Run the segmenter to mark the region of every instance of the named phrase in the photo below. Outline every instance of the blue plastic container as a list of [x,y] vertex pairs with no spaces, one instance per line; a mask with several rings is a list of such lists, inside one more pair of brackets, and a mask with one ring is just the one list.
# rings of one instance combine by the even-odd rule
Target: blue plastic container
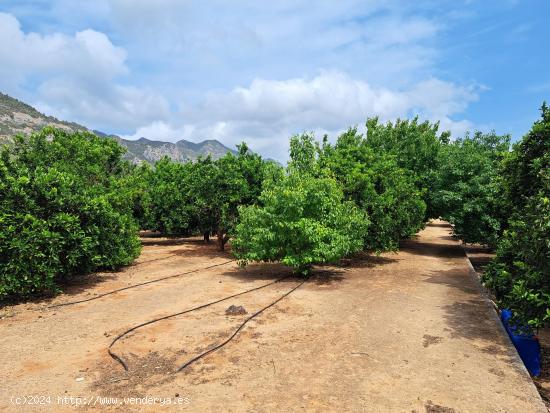
[[539,376],[541,371],[541,351],[540,344],[537,337],[533,334],[515,334],[518,330],[517,326],[510,325],[509,321],[512,317],[512,313],[511,310],[505,309],[501,311],[501,320],[508,333],[522,360],[527,369],[532,376]]

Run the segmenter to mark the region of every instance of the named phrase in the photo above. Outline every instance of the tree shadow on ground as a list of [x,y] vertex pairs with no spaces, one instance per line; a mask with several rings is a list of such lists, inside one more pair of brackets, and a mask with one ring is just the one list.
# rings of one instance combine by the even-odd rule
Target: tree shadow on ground
[[245,267],[241,267],[224,271],[222,275],[233,278],[246,283],[260,280],[263,281],[272,281],[283,278],[296,281],[308,279],[308,282],[320,285],[328,285],[345,280],[345,270],[331,266],[315,266],[309,276],[294,273],[292,268],[279,263],[252,263]]
[[514,365],[517,360],[513,346],[509,343],[497,315],[490,302],[485,298],[484,293],[478,279],[473,276],[469,271],[457,269],[443,271],[434,271],[424,282],[444,285],[453,288],[449,294],[450,300],[449,304],[445,304],[440,307],[444,312],[443,317],[451,338],[460,338],[473,341],[475,346],[488,353],[494,354],[500,358],[505,358]]
[[[51,304],[52,300],[58,297],[67,296],[69,297],[77,295],[85,294],[83,298],[90,298],[99,292],[94,291],[94,287],[98,286],[109,281],[117,281],[128,282],[123,287],[138,283],[138,281],[132,281],[131,276],[126,279],[119,278],[127,269],[134,269],[147,264],[166,260],[168,265],[177,266],[177,262],[170,263],[170,259],[178,259],[175,257],[202,258],[208,260],[205,266],[215,264],[209,260],[216,258],[228,261],[234,259],[230,252],[230,247],[223,251],[218,251],[215,242],[205,243],[202,238],[197,237],[183,239],[165,240],[167,245],[190,245],[189,249],[183,248],[163,252],[161,257],[146,259],[142,261],[135,261],[116,270],[100,270],[87,274],[81,275],[77,275],[67,278],[56,280],[56,284],[61,291],[59,292],[48,291],[33,296],[21,297],[11,297],[0,300],[0,309],[21,304],[39,304],[46,305]],[[153,245],[163,245],[161,244],[146,244],[146,246]],[[151,236],[152,240],[159,237]]]
[[469,253],[477,253],[490,254],[494,253],[494,249],[493,248],[481,245],[473,244],[463,244],[464,249]]
[[338,267],[345,268],[371,268],[379,266],[397,262],[399,260],[387,256],[377,255],[373,253],[365,251],[360,251],[362,252],[357,253],[350,257],[342,259],[337,265]]
[[202,235],[174,235],[174,236],[155,234],[146,234],[140,233],[140,240],[143,246],[161,246],[182,245],[186,244],[195,245],[203,244],[206,245],[216,245],[215,237],[211,237],[209,243],[205,243],[204,239]]
[[[117,271],[112,271],[108,272],[98,272],[55,281],[61,291],[59,293],[47,291],[34,296],[6,298],[0,301],[0,309],[21,304],[50,304],[53,299],[63,296],[72,296],[81,294],[94,287],[108,281],[118,280]],[[89,291],[90,297],[93,293]]]
[[[77,276],[56,282],[62,290],[64,295],[72,295],[79,294],[93,287],[105,282],[118,280],[123,281],[119,278],[126,269],[134,268],[138,268],[143,265],[156,262],[173,259],[179,256],[192,258],[201,257],[207,259],[218,258],[228,260],[234,259],[228,252],[220,252],[214,247],[205,245],[204,248],[197,249],[195,248],[189,250],[185,249],[167,252],[164,256],[141,261],[136,261],[117,270],[107,271],[103,271]],[[130,276],[126,281],[132,284],[137,283],[137,281],[132,281]],[[44,298],[52,298],[56,295],[49,295]],[[209,261],[207,265],[216,264]],[[177,265],[177,262],[173,265]]]
[[[397,262],[397,259],[384,256],[380,256],[374,255],[368,252],[360,252],[351,257],[343,259],[334,264],[315,265],[311,273],[309,282],[318,285],[330,285],[344,281],[346,277],[347,270],[355,268],[371,268],[392,263]],[[280,263],[251,263],[245,267],[225,271],[223,275],[233,277],[245,282],[260,280],[273,280],[284,277],[296,279],[304,279],[303,275],[293,273],[293,269]]]
[[[119,280],[119,276],[127,269],[134,268],[139,268],[140,266],[161,261],[168,261],[177,257],[202,258],[209,260],[215,258],[228,261],[235,258],[227,251],[219,252],[214,244],[206,244],[198,240],[192,240],[192,248],[188,249],[179,249],[167,251],[161,257],[148,259],[141,261],[135,261],[128,265],[117,270],[107,271],[100,271],[93,273],[73,277],[65,280],[58,281],[58,284],[63,291],[63,294],[70,295],[80,294],[90,288],[107,281]],[[205,266],[215,264],[215,262],[208,261]],[[133,283],[130,278],[127,281],[133,284]],[[52,298],[56,295],[50,295],[49,298]],[[178,266],[177,262],[172,265]]]
[[408,240],[403,240],[400,245],[400,249],[404,252],[417,255],[446,258],[464,257],[465,255],[461,247],[456,244],[441,244],[437,243],[423,242]]
[[478,348],[483,352],[493,355],[499,359],[504,360],[512,366],[519,372],[523,373],[523,369],[522,364],[518,360],[517,352],[506,336],[506,332],[500,324],[498,317],[489,303],[478,298],[474,298],[454,302],[441,307],[444,312],[444,317],[451,338],[460,338],[472,341],[473,345]]
[[497,327],[496,320],[490,312],[494,311],[487,303],[482,300],[473,298],[460,301],[456,301],[441,307],[445,312],[444,319],[448,327],[451,331],[450,333],[452,338],[465,338],[471,340],[478,340],[493,341],[497,332]]
[[429,276],[425,280],[425,282],[436,284],[445,285],[461,291],[463,293],[473,297],[479,297],[481,300],[481,288],[479,281],[475,280],[466,268],[456,268],[454,269],[439,271],[431,271]]
[[277,263],[252,263],[242,267],[233,267],[229,269],[226,268],[220,269],[221,275],[237,279],[238,281],[249,282],[260,280],[269,281],[285,277],[293,277],[292,269],[281,264]]
[[164,238],[160,239],[154,238],[148,239],[150,238],[139,238],[143,246],[173,246],[187,244],[192,244],[195,242],[199,241],[195,239],[175,238]]
[[452,227],[449,223],[445,222],[431,222],[426,225],[428,227],[439,227],[452,229]]
[[491,257],[472,257],[470,256],[469,258],[475,270],[479,273],[483,273],[484,270],[487,265],[491,262],[493,258]]
[[312,277],[310,281],[311,282],[317,285],[324,286],[329,286],[334,285],[341,282],[345,280],[345,272],[341,270],[332,268],[327,270],[318,270],[313,272]]
[[231,253],[229,248],[223,251],[219,251],[216,245],[212,244],[214,243],[208,244],[201,243],[195,245],[190,249],[177,249],[170,251],[170,255],[171,254],[179,256],[183,258],[187,257],[192,258],[199,258],[201,257],[209,259],[212,258],[217,258],[230,260],[235,258]]
[[487,265],[492,261],[495,256],[494,250],[488,247],[474,244],[465,244],[463,246],[473,266],[478,273],[482,273]]
[[[166,260],[170,266],[178,266],[177,262],[169,262],[170,259],[178,260],[176,257],[203,258],[207,260],[215,258],[229,260],[235,259],[231,254],[231,247],[228,243],[225,251],[219,251],[215,242],[205,243],[201,237],[165,239],[157,234],[149,234],[144,237],[153,241],[149,244],[145,243],[144,246],[167,245],[189,245],[191,248],[179,248],[163,252],[161,257],[146,259],[134,262],[117,270],[109,271],[101,271],[57,281],[62,294],[46,293],[32,297],[7,299],[0,301],[0,308],[24,303],[35,304],[50,304],[53,299],[63,296],[72,296],[86,294],[91,297],[96,294],[92,288],[106,282],[120,280],[119,276],[127,269],[137,268],[143,265]],[[360,252],[351,257],[343,259],[337,264],[331,264],[315,266],[310,282],[319,285],[330,285],[341,282],[345,279],[345,270],[355,268],[370,268],[395,262],[397,259],[373,254],[369,252]],[[233,269],[224,269],[220,267],[222,274],[247,282],[258,280],[273,280],[285,277],[297,280],[304,278],[300,275],[294,274],[291,268],[278,263],[253,263],[243,268]],[[214,263],[208,261],[209,266]],[[128,283],[133,284],[129,278]]]

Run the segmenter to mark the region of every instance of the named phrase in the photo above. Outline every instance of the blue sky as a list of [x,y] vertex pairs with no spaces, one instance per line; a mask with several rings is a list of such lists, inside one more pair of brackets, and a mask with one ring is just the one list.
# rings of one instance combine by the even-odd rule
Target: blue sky
[[23,100],[58,118],[80,122],[89,127],[131,138],[145,137],[167,141],[217,139],[230,146],[245,139],[255,151],[284,161],[290,135],[308,130],[335,138],[339,132],[354,124],[361,127],[370,115],[387,120],[419,114],[421,118],[441,121],[441,128],[451,130],[454,136],[461,136],[468,130],[495,130],[500,134],[511,133],[515,140],[522,136],[537,117],[541,101],[550,99],[550,55],[547,42],[550,37],[550,2],[546,0],[420,0],[413,2],[401,0],[281,1],[266,2],[250,1],[103,0],[87,1],[64,0],[10,0],[0,2],[0,90]]

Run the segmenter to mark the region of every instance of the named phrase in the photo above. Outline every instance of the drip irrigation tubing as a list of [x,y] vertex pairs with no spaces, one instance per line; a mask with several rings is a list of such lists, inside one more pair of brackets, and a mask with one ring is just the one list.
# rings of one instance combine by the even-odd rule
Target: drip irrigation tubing
[[[108,348],[109,355],[123,367],[125,371],[129,370],[127,363],[121,357],[112,351],[112,347],[121,339],[130,333],[135,331],[145,326],[164,320],[199,310],[236,297],[268,287],[291,277],[293,276],[288,275],[268,283],[216,300],[185,310],[179,312],[156,318],[134,326],[121,333],[113,339]],[[246,323],[268,308],[274,305],[292,292],[304,283],[307,279],[298,285],[277,300],[248,318],[237,330],[230,339],[211,350],[196,357],[177,370],[178,372],[193,362],[222,347],[230,341],[243,328]]]
[[97,295],[90,298],[74,301],[56,304],[45,307],[47,309],[55,308],[77,304],[91,301],[113,294],[130,289],[174,278],[209,269],[227,264],[236,261],[234,260],[229,260],[222,263],[212,265],[192,270],[185,272],[163,277],[151,280],[121,288],[113,290],[103,293]]
[[210,349],[191,359],[179,367],[176,371],[178,373],[197,361],[205,357],[209,354],[214,352],[220,349],[226,345],[235,338],[240,331],[244,328],[247,323],[259,315],[266,310],[270,308],[275,305],[303,285],[309,279],[305,279],[270,304],[256,312],[244,320],[229,338],[211,349]]

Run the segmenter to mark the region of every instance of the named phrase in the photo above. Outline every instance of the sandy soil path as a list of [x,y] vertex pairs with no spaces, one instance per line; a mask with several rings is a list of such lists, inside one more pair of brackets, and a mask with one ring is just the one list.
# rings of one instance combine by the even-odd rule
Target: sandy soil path
[[[276,411],[393,412],[546,412],[540,398],[488,303],[483,299],[460,245],[449,237],[449,226],[437,221],[402,246],[400,253],[349,260],[340,267],[324,267],[320,274],[247,325],[234,341],[178,374],[172,372],[190,358],[227,338],[247,315],[225,316],[225,309],[231,304],[244,306],[249,315],[273,301],[300,282],[292,277],[267,288],[195,312],[144,327],[117,343],[113,349],[128,361],[130,372],[125,372],[105,351],[113,337],[130,326],[270,282],[290,272],[278,265],[255,265],[241,270],[234,262],[103,297],[87,303],[44,310],[45,305],[92,297],[102,292],[227,261],[231,257],[195,240],[148,239],[138,263],[118,273],[96,275],[92,285],[76,286],[52,301],[18,305],[0,310],[0,412],[69,411],[78,410],[69,404],[89,402],[94,406],[79,406],[80,411],[123,411],[272,412]],[[25,400],[23,396],[44,396]]]

